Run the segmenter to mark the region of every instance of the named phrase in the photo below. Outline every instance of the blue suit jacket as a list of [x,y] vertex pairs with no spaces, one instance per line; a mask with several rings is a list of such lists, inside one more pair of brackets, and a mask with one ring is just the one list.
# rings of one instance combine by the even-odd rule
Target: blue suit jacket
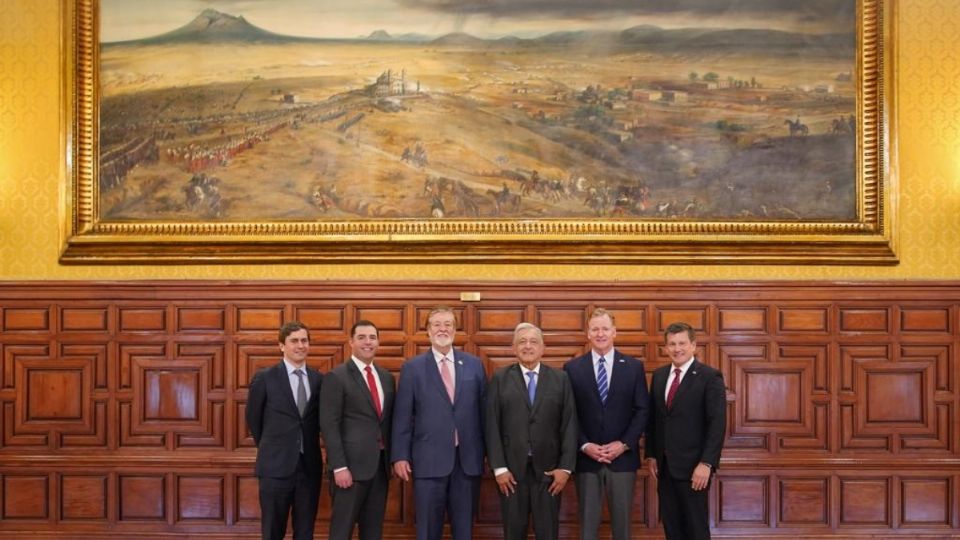
[[[414,478],[434,478],[448,476],[453,470],[455,452],[459,452],[460,466],[467,475],[478,476],[483,473],[484,443],[483,405],[485,400],[486,380],[482,365],[477,357],[458,350],[454,350],[455,384],[455,399],[451,404],[431,349],[406,361],[402,367],[395,399],[391,451],[392,462],[404,460],[410,461]],[[454,430],[458,434],[459,446],[454,446]]]
[[[615,350],[612,364],[611,381],[606,405],[601,402],[596,380],[591,352],[565,363],[564,368],[571,382],[577,408],[579,431],[578,448],[589,442],[602,445],[614,441],[622,441],[630,447],[608,466],[617,473],[640,469],[639,441],[646,427],[648,414],[649,400],[643,362]],[[578,451],[577,472],[594,472],[600,469],[601,464]]]

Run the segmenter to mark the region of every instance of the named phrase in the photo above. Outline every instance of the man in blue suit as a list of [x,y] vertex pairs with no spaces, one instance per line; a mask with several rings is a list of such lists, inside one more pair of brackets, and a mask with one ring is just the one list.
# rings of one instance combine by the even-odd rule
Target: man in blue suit
[[579,450],[575,479],[579,504],[581,540],[597,539],[601,519],[603,495],[606,494],[614,540],[629,540],[631,536],[631,517],[637,471],[640,467],[639,441],[646,427],[649,401],[643,363],[614,349],[616,330],[614,316],[602,307],[594,310],[589,320],[587,334],[592,351],[568,362],[564,368],[571,382],[577,408],[579,431]]
[[449,518],[453,540],[468,540],[472,538],[472,525],[483,467],[484,445],[482,413],[486,389],[486,379],[480,360],[475,356],[453,349],[456,321],[454,312],[449,307],[436,307],[428,316],[427,331],[431,344],[431,349],[406,361],[401,370],[394,407],[391,454],[395,474],[404,481],[414,480],[415,515],[418,540],[441,540],[446,513]]

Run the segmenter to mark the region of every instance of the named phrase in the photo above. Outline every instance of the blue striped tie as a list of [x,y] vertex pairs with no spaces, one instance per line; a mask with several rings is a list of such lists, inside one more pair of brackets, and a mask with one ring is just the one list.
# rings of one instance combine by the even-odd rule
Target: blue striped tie
[[527,376],[529,377],[528,392],[528,396],[530,404],[533,405],[535,399],[537,384],[536,377],[537,373],[534,371],[528,371]]
[[608,396],[608,380],[605,365],[605,360],[602,356],[599,360],[597,372],[597,378],[598,388],[602,404],[605,404]]

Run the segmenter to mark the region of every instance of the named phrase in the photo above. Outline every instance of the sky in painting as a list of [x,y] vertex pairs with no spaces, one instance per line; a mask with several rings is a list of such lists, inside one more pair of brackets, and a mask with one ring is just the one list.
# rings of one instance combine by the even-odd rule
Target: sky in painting
[[205,9],[213,9],[233,15],[244,16],[248,22],[269,31],[287,35],[326,38],[353,38],[368,35],[375,30],[384,30],[393,35],[413,33],[437,36],[453,32],[466,32],[479,37],[492,38],[505,36],[534,37],[558,30],[618,30],[642,24],[651,24],[663,27],[763,28],[810,33],[850,32],[854,28],[856,0],[161,0],[100,0],[101,40],[107,42],[144,38],[171,31],[187,23]]

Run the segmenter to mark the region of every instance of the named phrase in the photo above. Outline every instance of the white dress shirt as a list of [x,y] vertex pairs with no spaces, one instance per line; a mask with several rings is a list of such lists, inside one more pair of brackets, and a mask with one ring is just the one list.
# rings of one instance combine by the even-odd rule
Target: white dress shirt
[[[669,390],[672,384],[675,377],[675,369],[677,369],[677,365],[671,364],[664,395],[665,401],[669,393]],[[681,384],[683,379],[696,357],[692,357],[678,368],[681,370],[680,377]]]
[[[380,403],[380,409],[382,412],[384,405],[384,396],[382,384],[377,370],[374,366],[373,361],[368,365],[372,368],[371,370],[376,386]],[[367,384],[366,370],[367,364],[361,361],[354,356],[351,356],[351,360],[353,361],[360,372],[363,382]]]

